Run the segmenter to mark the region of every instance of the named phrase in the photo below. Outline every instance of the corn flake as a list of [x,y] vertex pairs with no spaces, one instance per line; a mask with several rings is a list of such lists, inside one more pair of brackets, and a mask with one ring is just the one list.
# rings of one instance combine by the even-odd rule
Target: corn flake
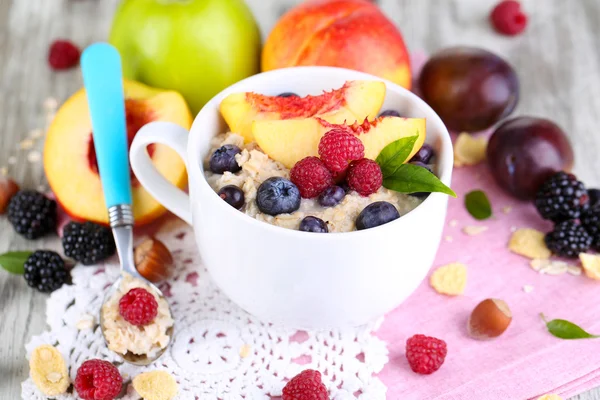
[[173,399],[177,396],[178,386],[174,377],[169,373],[165,371],[158,371],[147,372],[137,375],[133,380],[133,386],[136,392],[146,400],[169,400]]
[[475,138],[469,134],[464,132],[459,134],[454,145],[454,164],[456,167],[476,165],[485,160],[488,141],[486,137],[482,136]]
[[430,284],[438,293],[453,296],[464,294],[467,278],[467,269],[466,265],[459,263],[452,263],[447,265],[440,267],[434,271],[430,278]]
[[31,355],[29,363],[30,369],[30,375],[32,380],[38,389],[47,396],[54,396],[65,393],[70,385],[69,377],[65,361],[60,352],[55,347],[48,345],[41,345],[34,349]]
[[581,262],[585,273],[589,278],[596,280],[600,280],[600,255],[585,253],[580,253],[579,256]]
[[523,228],[521,229],[517,229],[511,236],[508,247],[513,252],[531,259],[547,259],[551,256],[551,252],[547,247],[544,241],[544,233],[531,228]]

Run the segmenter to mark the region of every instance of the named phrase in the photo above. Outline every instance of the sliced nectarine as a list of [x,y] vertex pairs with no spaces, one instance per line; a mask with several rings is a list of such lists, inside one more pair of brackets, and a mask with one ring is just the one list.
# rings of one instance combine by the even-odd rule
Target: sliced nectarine
[[357,121],[362,121],[366,118],[374,118],[379,111],[384,101],[386,90],[385,84],[380,81],[348,81],[342,88],[330,91],[318,96],[308,96],[302,97],[294,96],[288,97],[268,96],[249,92],[232,94],[228,96],[221,102],[220,110],[231,131],[242,135],[248,143],[253,141],[252,128],[252,122],[259,120],[281,120],[306,118],[315,116],[332,123],[341,124],[346,123],[351,124]]
[[262,150],[273,159],[282,163],[288,168],[293,167],[296,162],[308,156],[316,156],[318,152],[318,145],[321,138],[325,133],[334,128],[341,128],[346,129],[356,135],[363,142],[365,149],[365,157],[374,160],[385,146],[401,138],[415,135],[419,136],[409,157],[413,156],[420,148],[424,142],[426,134],[426,128],[425,119],[419,118],[381,117],[371,121],[365,120],[362,124],[356,123],[352,125],[338,125],[329,123],[319,118],[309,118],[297,120],[258,121],[253,124],[253,133],[255,140]]
[[[44,169],[50,185],[58,201],[69,215],[75,219],[92,221],[100,223],[108,223],[108,216],[101,186],[92,135],[92,128],[85,91],[82,89],[73,95],[59,110],[48,131],[44,151]],[[124,81],[128,138],[130,144],[138,130],[147,123],[154,121],[168,121],[176,123],[187,129],[191,126],[192,116],[182,96],[178,92],[157,90],[132,81]],[[148,149],[155,166],[166,179],[180,187],[184,187],[186,183],[186,173],[184,163],[172,149],[163,145],[153,145]],[[133,209],[136,225],[144,224],[153,220],[165,212],[164,208],[142,187],[132,174]]]

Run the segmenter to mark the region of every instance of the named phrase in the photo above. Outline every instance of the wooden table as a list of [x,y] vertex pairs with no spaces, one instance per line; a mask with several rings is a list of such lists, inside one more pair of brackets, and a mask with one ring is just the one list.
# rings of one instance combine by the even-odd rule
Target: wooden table
[[[490,29],[486,16],[495,0],[380,0],[383,10],[401,27],[408,45],[413,50],[422,49],[429,52],[451,45],[463,44],[480,46],[491,49],[504,56],[515,66],[521,79],[521,100],[516,114],[527,114],[550,117],[565,129],[572,141],[576,155],[576,172],[589,185],[600,185],[600,125],[597,120],[600,107],[600,47],[598,43],[598,27],[600,23],[600,0],[523,0],[524,5],[530,14],[530,24],[525,35],[515,38],[500,37]],[[60,103],[81,86],[80,70],[76,70],[54,74],[46,65],[46,54],[49,43],[53,38],[66,37],[83,46],[106,38],[118,0],[0,0],[0,168],[6,167],[10,175],[24,187],[35,188],[46,183],[41,162],[37,160],[44,138],[34,141],[32,149],[26,138],[35,134],[36,129],[45,129],[55,99]],[[28,369],[24,355],[24,345],[32,335],[40,333],[45,327],[45,296],[30,289],[21,277],[0,272],[0,398],[14,400],[20,398],[20,382],[27,377]],[[266,35],[282,13],[301,0],[248,0]],[[60,245],[55,238],[31,243],[15,235],[5,218],[0,218],[0,253],[10,249],[45,248],[59,249]],[[600,388],[576,397],[581,400],[600,400]]]

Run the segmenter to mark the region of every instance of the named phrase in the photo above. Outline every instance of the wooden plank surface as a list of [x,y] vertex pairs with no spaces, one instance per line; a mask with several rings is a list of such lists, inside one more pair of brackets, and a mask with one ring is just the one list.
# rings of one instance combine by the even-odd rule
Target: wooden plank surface
[[[378,0],[384,10],[401,28],[410,49],[431,52],[446,46],[462,44],[482,46],[491,49],[504,56],[516,67],[521,79],[522,96],[517,113],[550,117],[567,131],[575,148],[577,174],[591,186],[600,186],[600,129],[597,113],[600,108],[600,47],[598,43],[598,28],[600,24],[600,0],[523,0],[524,6],[532,16],[527,34],[516,38],[500,37],[490,30],[486,17],[494,0]],[[37,140],[32,149],[20,149],[20,144],[36,129],[46,129],[49,99],[63,101],[82,84],[79,70],[57,73],[50,72],[45,60],[49,42],[54,38],[66,37],[83,46],[106,38],[112,16],[118,0],[0,0],[0,167],[7,167],[10,175],[25,187],[36,188],[45,182],[41,162],[28,161],[28,156],[35,158],[35,152],[41,150],[42,140]],[[45,296],[29,289],[21,277],[0,273],[0,399],[20,399],[20,382],[27,377],[28,371],[24,356],[24,342],[44,329]],[[282,13],[301,0],[248,0],[265,36]],[[32,243],[16,236],[4,217],[0,219],[0,253],[10,249],[45,248],[61,248],[56,238]],[[600,400],[600,389],[573,398],[581,400]]]

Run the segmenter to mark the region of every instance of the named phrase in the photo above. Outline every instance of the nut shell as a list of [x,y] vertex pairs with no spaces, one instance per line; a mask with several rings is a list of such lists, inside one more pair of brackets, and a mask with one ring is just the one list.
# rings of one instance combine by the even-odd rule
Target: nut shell
[[4,214],[6,211],[9,202],[12,197],[19,191],[19,187],[12,179],[0,177],[0,214]]
[[512,315],[508,306],[503,300],[497,299],[486,299],[477,305],[472,312],[468,322],[468,333],[474,338],[480,340],[485,340],[494,338],[503,334],[511,323]]
[[166,246],[159,240],[155,238],[149,238],[136,247],[134,253],[134,259],[137,270],[146,279],[153,283],[158,283],[170,277],[174,266],[172,255]]

